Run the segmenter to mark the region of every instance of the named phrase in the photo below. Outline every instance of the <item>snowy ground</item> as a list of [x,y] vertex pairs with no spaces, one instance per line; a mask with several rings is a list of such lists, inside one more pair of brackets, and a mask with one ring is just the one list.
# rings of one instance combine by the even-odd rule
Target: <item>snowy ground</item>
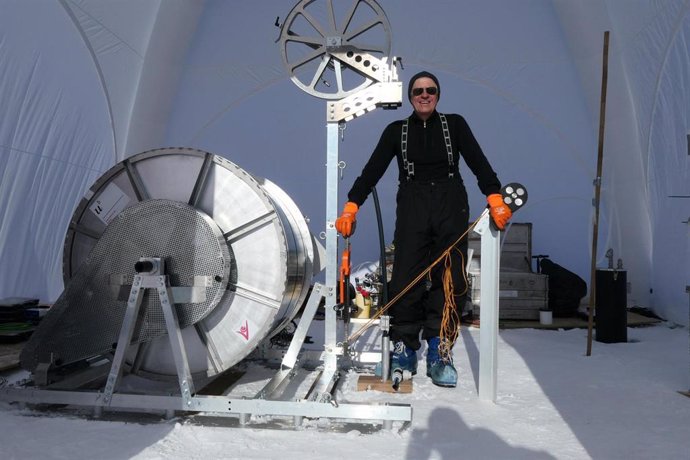
[[336,433],[320,421],[310,421],[300,428],[238,428],[222,422],[201,424],[194,419],[114,421],[89,419],[73,415],[46,415],[0,403],[0,459],[50,458],[55,459],[166,459],[170,458],[199,459],[421,459],[690,459],[690,398],[677,393],[690,389],[690,366],[688,329],[663,325],[628,329],[628,343],[606,344],[594,342],[592,356],[586,358],[586,330],[551,331],[530,329],[501,330],[499,341],[498,397],[496,403],[481,401],[477,397],[479,328],[464,328],[454,356],[461,376],[457,389],[437,388],[425,377],[423,360],[411,394],[391,394],[372,391],[356,392],[355,375],[348,375],[339,398],[350,401],[389,401],[413,405],[413,423],[405,429],[369,431],[355,425]]

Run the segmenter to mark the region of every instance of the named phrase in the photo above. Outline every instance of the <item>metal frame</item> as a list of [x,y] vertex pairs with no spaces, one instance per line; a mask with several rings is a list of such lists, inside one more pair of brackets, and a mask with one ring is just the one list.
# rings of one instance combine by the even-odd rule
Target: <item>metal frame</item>
[[[156,289],[159,296],[169,339],[171,346],[176,367],[181,396],[185,407],[191,407],[191,395],[195,393],[194,385],[181,333],[168,276],[161,270],[159,274],[135,275],[129,297],[126,311],[113,360],[106,384],[103,399],[106,404],[110,402],[120,380],[127,350],[135,330],[137,319],[143,298],[144,290],[149,289]],[[156,259],[162,264],[162,259]]]
[[[273,401],[257,399],[243,399],[214,396],[197,395],[190,398],[188,405],[179,396],[165,396],[115,393],[107,406],[112,408],[161,410],[166,412],[178,410],[202,412],[220,416],[237,415],[242,424],[247,424],[250,415],[288,416],[295,417],[324,417],[341,420],[373,421],[380,419],[383,423],[397,421],[405,422],[411,420],[411,407],[406,405],[390,404],[373,405],[356,403],[344,404],[328,404],[310,401]],[[4,388],[0,394],[4,400],[32,403],[77,405],[98,408],[106,406],[101,392],[87,392],[44,390],[24,390],[13,388]]]
[[[409,405],[389,404],[366,404],[356,403],[338,404],[332,397],[333,387],[337,380],[337,364],[335,354],[327,350],[324,368],[320,377],[305,399],[294,401],[269,400],[268,398],[286,385],[295,374],[298,366],[298,354],[303,344],[309,327],[324,295],[323,290],[330,291],[319,284],[315,285],[292,341],[277,373],[253,399],[241,399],[224,396],[196,395],[185,352],[169,283],[166,275],[136,275],[130,294],[127,311],[104,391],[78,390],[66,390],[8,387],[0,389],[0,401],[42,404],[62,404],[92,407],[96,415],[100,415],[104,409],[112,408],[136,410],[163,411],[170,417],[176,411],[201,412],[221,416],[238,416],[241,425],[246,425],[252,416],[264,415],[281,417],[292,416],[295,425],[300,425],[304,417],[324,417],[346,421],[380,421],[384,428],[391,429],[393,421],[410,422],[412,417],[412,409]],[[136,327],[136,321],[145,289],[156,289],[159,294],[178,374],[180,395],[171,396],[123,393],[117,392],[117,387],[122,375],[125,353]]]

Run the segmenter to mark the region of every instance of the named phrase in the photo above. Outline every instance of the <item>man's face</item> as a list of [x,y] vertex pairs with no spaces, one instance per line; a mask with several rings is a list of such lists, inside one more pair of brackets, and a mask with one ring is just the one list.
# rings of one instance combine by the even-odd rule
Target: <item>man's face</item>
[[[425,120],[432,114],[436,107],[438,100],[438,89],[435,83],[431,78],[425,77],[421,77],[414,81],[411,91],[412,95],[411,101],[415,111],[419,117]],[[427,88],[435,88],[435,94],[431,95],[427,92]],[[423,88],[424,90],[418,95],[414,95],[416,89],[418,91]]]

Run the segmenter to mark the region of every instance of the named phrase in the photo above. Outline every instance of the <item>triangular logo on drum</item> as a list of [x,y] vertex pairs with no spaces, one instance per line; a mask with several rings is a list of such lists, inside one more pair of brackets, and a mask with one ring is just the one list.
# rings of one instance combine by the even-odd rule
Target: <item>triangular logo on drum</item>
[[239,331],[236,331],[246,339],[244,340],[249,340],[249,331],[247,319],[246,321],[245,319],[245,324],[242,326],[241,326]]

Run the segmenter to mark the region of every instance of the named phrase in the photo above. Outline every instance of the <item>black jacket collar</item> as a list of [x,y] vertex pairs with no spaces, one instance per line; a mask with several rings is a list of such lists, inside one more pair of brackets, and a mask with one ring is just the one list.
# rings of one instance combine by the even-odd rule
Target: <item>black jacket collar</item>
[[[413,111],[409,118],[408,118],[411,123],[421,124],[425,122],[419,117],[415,111]],[[427,122],[434,122],[439,119],[439,115],[437,111],[435,109],[431,116],[427,119]]]

